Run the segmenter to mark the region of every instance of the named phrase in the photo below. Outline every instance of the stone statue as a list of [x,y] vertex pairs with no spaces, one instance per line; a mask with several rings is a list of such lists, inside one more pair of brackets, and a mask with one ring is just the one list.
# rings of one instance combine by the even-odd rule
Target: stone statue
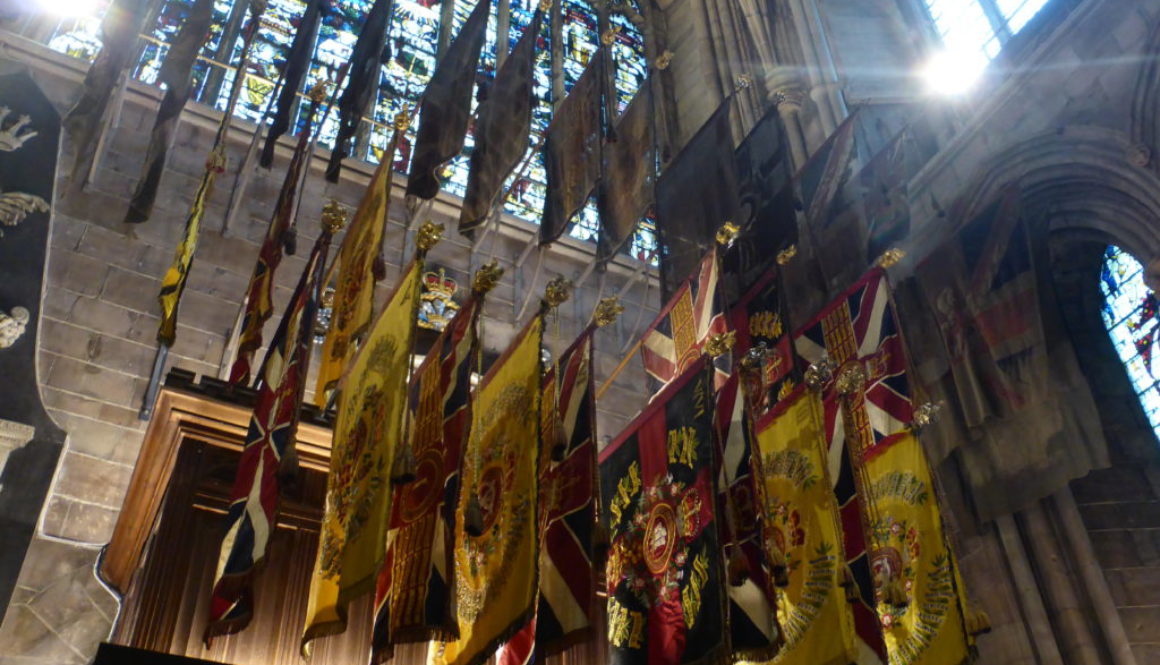
[[13,346],[24,333],[30,318],[30,313],[28,309],[18,306],[12,308],[9,313],[0,312],[0,349],[5,349]]

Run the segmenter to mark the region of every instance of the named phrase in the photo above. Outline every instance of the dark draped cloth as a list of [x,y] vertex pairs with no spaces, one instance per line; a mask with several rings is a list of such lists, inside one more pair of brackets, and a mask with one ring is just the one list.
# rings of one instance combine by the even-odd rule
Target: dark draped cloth
[[598,206],[600,221],[597,257],[602,264],[611,260],[631,236],[654,196],[655,166],[653,108],[647,80],[621,117],[615,129],[616,141],[605,143],[603,151],[603,172],[598,189]]
[[[350,154],[351,142],[357,132],[359,124],[378,91],[382,64],[387,59],[386,46],[387,31],[393,14],[393,0],[375,0],[359,34],[348,65],[348,84],[339,100],[338,109],[339,126],[332,153],[327,166],[326,179],[331,182],[337,182],[341,171],[341,161]],[[288,84],[285,90],[292,90]]]
[[547,192],[540,229],[540,244],[549,244],[557,240],[567,229],[569,221],[584,205],[600,177],[601,169],[601,72],[605,58],[599,55],[591,59],[588,66],[554,115],[546,133],[543,151],[547,180]]

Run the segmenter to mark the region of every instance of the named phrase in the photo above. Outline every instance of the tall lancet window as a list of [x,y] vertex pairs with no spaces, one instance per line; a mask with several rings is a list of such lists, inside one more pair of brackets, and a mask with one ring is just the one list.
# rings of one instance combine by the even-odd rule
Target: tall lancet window
[[1156,348],[1160,338],[1160,318],[1157,295],[1144,284],[1144,267],[1133,257],[1117,247],[1109,246],[1106,251],[1101,274],[1101,287],[1105,300],[1102,315],[1113,343],[1127,369],[1128,374],[1154,430],[1160,435],[1160,362]]

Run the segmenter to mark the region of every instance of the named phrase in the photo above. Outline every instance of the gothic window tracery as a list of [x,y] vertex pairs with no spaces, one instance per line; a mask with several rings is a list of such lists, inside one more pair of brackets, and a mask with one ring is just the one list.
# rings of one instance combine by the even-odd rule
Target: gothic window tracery
[[1100,287],[1105,299],[1102,316],[1114,346],[1124,364],[1130,379],[1153,429],[1160,435],[1160,365],[1156,347],[1160,339],[1160,316],[1157,295],[1144,284],[1144,267],[1133,257],[1117,247],[1109,246],[1105,253],[1100,279]]
[[1008,40],[1016,34],[1047,4],[1048,0],[924,0],[946,49],[960,57],[977,57],[986,62],[994,58]]
[[[435,68],[447,1],[454,35],[474,6],[473,0],[394,0],[394,17],[388,32],[389,57],[382,70],[378,96],[362,129],[357,156],[376,164],[382,158],[391,135],[392,117],[405,106],[413,109]],[[256,123],[262,116],[306,5],[305,0],[270,0],[251,59],[236,115]],[[507,182],[512,191],[504,210],[537,224],[544,204],[546,173],[538,148],[551,118],[553,86],[550,21],[545,21],[539,39],[531,142],[527,167]],[[222,110],[226,107],[241,44],[237,34],[245,8],[243,0],[214,0],[214,24],[194,71],[194,99]],[[331,0],[331,10],[320,28],[304,90],[320,80],[336,80],[340,65],[348,60],[372,0]],[[595,5],[587,0],[557,0],[562,13],[562,89],[569,91],[600,44]],[[616,110],[622,112],[648,75],[640,29],[625,17],[614,13],[609,20],[617,30],[613,51]],[[141,54],[132,76],[145,83],[154,83],[162,60],[194,0],[168,0],[142,36]],[[530,22],[539,0],[509,0],[504,22],[508,44],[498,45],[501,21],[495,2],[480,64],[479,81],[485,85],[495,74],[497,49],[510,50]],[[53,49],[90,62],[100,50],[99,24],[109,2],[100,2],[91,16],[62,19],[47,43]],[[473,138],[469,133],[463,153],[444,168],[444,189],[461,197],[465,193]],[[591,204],[578,215],[570,233],[575,238],[594,241],[598,227],[595,206]],[[647,218],[627,251],[635,257],[652,257],[656,246],[654,230]],[[413,122],[395,154],[394,168],[406,173],[418,123]],[[320,145],[329,146],[338,127],[332,115],[320,132]],[[222,41],[233,36],[234,49],[222,48]],[[300,107],[294,124],[302,121]]]

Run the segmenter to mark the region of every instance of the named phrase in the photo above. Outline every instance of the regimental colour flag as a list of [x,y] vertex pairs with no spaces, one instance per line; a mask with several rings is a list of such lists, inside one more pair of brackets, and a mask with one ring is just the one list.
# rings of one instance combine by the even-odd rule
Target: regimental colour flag
[[540,312],[526,325],[509,348],[482,380],[473,400],[472,428],[461,471],[461,491],[455,517],[455,570],[459,639],[431,644],[428,661],[433,665],[479,665],[491,657],[498,646],[525,624],[534,611],[536,596],[538,473],[541,385],[541,347],[544,315]]
[[733,307],[729,314],[730,324],[736,334],[735,355],[743,357],[752,349],[761,349],[760,363],[754,370],[741,374],[745,395],[753,417],[757,418],[775,404],[783,392],[792,389],[796,374],[795,362],[783,307],[782,286],[777,267],[770,268]]
[[280,324],[261,368],[262,380],[239,463],[226,518],[228,527],[221,547],[210,604],[210,615],[205,634],[207,644],[214,636],[236,632],[248,625],[253,613],[252,583],[256,568],[264,559],[275,527],[280,488],[280,475],[295,470],[287,467],[293,457],[293,449],[313,343],[313,324],[319,299],[320,284],[333,231],[338,229],[327,226],[316,242],[290,304]]
[[590,59],[584,72],[554,114],[545,134],[543,154],[546,177],[546,194],[540,229],[540,244],[549,244],[559,239],[567,229],[569,221],[584,205],[601,175],[601,128],[602,100],[601,85],[606,58],[600,53]]
[[[350,144],[356,133],[364,115],[369,112],[372,99],[377,95],[382,77],[382,67],[387,59],[387,31],[394,14],[394,0],[375,0],[362,25],[349,62],[349,81],[339,101],[339,124],[326,172],[326,179],[331,182],[338,182],[342,160],[350,154]],[[385,161],[394,161],[388,157]]]
[[868,522],[872,569],[878,593],[878,611],[891,665],[959,665],[967,661],[972,641],[967,632],[965,622],[966,608],[955,561],[944,532],[931,472],[921,445],[912,432],[904,431],[867,452],[861,462],[870,509]]
[[536,614],[505,647],[500,658],[501,665],[520,665],[553,655],[588,638],[591,632],[595,585],[592,556],[596,477],[595,411],[592,354],[594,326],[589,326],[544,375],[542,396],[541,427],[545,439],[540,458],[540,512],[539,595]]
[[453,639],[458,636],[453,552],[455,528],[455,510],[459,495],[459,468],[471,422],[470,380],[479,356],[478,319],[486,294],[477,289],[440,335],[413,376],[410,388],[408,439],[416,460],[416,480],[396,488],[392,508],[390,544],[387,563],[380,572],[376,588],[372,662],[376,664],[389,660],[394,644]]
[[230,382],[237,385],[249,384],[253,355],[262,346],[262,328],[273,312],[273,293],[274,275],[282,259],[285,236],[289,231],[293,221],[302,169],[309,158],[307,151],[310,141],[312,125],[318,102],[312,100],[307,112],[304,128],[300,133],[297,145],[288,168],[247,289],[241,332],[239,336],[237,356],[231,369]]
[[391,500],[391,475],[397,449],[403,442],[403,417],[406,406],[406,384],[413,343],[423,259],[421,253],[406,270],[353,362],[340,388],[325,505],[316,562],[312,576],[303,647],[315,638],[345,631],[348,604],[353,599],[373,590],[385,555]]
[[[645,370],[654,383],[652,393],[682,374],[689,367],[700,359],[705,341],[712,335],[726,332],[728,322],[718,307],[717,296],[718,266],[716,250],[711,250],[702,260],[696,273],[688,278],[678,289],[642,338],[641,354]],[[723,376],[718,378],[718,383],[722,382]]]
[[608,632],[612,665],[713,663],[726,657],[724,580],[715,503],[712,374],[700,360],[674,381],[600,455],[601,506],[605,506],[611,545],[606,571]]
[[764,545],[772,561],[780,558],[789,582],[780,591],[777,602],[786,641],[771,665],[844,665],[859,662],[851,608],[844,591],[846,562],[843,553],[842,529],[831,483],[830,458],[826,447],[824,411],[820,397],[803,385],[794,390],[757,421],[754,429],[756,442],[752,468],[758,477]]
[[821,363],[824,357],[829,359],[833,374],[823,387],[823,408],[830,460],[839,459],[839,464],[830,469],[843,526],[845,555],[852,574],[855,628],[859,639],[859,665],[885,662],[887,657],[875,608],[874,586],[863,525],[867,504],[856,479],[858,455],[893,436],[908,426],[913,416],[902,340],[894,317],[885,272],[877,268],[868,273],[821,311],[815,319],[794,336],[794,347],[804,366]]
[[296,27],[295,37],[287,54],[283,72],[283,81],[273,117],[260,155],[259,164],[266,169],[271,166],[278,139],[290,129],[292,112],[298,99],[298,93],[302,88],[303,81],[310,67],[314,47],[322,19],[329,14],[331,7],[331,0],[308,0],[306,7]]
[[[616,141],[604,143],[602,149],[603,170],[597,190],[597,203],[600,219],[600,230],[597,247],[597,259],[603,263],[610,261],[631,237],[638,223],[653,200],[656,169],[652,95],[649,82],[645,81],[617,123],[615,130]],[[592,85],[600,87],[599,81]]]
[[[321,408],[326,407],[330,398],[330,391],[334,389],[357,348],[358,341],[370,325],[373,317],[375,283],[384,276],[375,267],[381,267],[381,247],[387,221],[391,198],[390,193],[393,171],[390,158],[383,158],[377,167],[355,213],[335,261],[338,270],[332,307],[331,323],[323,344],[315,393],[315,403]],[[398,135],[397,131],[391,145],[391,155]]]
[[728,565],[728,583],[727,588],[730,643],[734,657],[749,660],[767,660],[777,653],[782,640],[777,613],[776,577],[783,572],[775,569],[774,560],[766,556],[762,539],[762,515],[754,470],[752,459],[751,412],[741,388],[741,374],[734,374],[717,394],[717,422],[720,468],[718,481],[719,499],[718,507],[722,514],[721,529],[725,542]]

